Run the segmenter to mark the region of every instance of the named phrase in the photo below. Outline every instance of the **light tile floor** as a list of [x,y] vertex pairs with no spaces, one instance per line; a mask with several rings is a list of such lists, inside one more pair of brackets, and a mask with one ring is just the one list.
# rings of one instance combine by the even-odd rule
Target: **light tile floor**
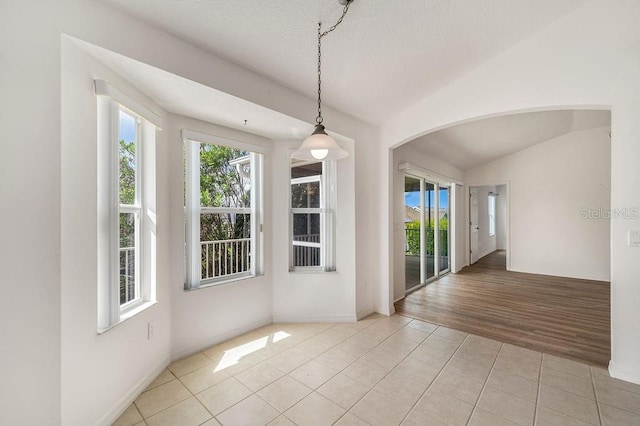
[[325,324],[275,324],[256,330],[173,363],[143,392],[114,425],[164,425],[179,426],[202,425],[385,425],[640,425],[640,386],[610,378],[606,370],[397,315],[390,317],[374,315],[355,323]]

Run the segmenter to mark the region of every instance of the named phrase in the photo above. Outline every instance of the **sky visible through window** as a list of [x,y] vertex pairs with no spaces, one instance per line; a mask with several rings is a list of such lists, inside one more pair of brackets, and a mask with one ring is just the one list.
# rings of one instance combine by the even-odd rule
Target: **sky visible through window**
[[[416,191],[417,192],[405,192],[405,205],[412,207],[420,207],[420,192]],[[440,209],[447,209],[449,206],[449,191],[440,191]],[[429,199],[425,200],[428,204],[429,200],[432,207],[435,203],[435,196],[434,191],[429,191]]]
[[119,114],[120,118],[119,140],[131,141],[135,141],[135,120],[131,116],[127,114],[122,111],[121,110]]

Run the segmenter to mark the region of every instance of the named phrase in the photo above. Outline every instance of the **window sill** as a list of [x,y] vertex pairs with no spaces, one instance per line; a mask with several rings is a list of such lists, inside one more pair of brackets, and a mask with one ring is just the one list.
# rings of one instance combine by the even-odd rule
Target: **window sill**
[[337,274],[337,270],[326,271],[321,267],[300,267],[293,269],[289,270],[289,273],[296,274]]
[[118,323],[112,325],[106,328],[100,329],[97,330],[97,334],[101,335],[112,329],[147,309],[154,305],[158,303],[157,301],[148,301],[142,303],[134,308],[129,309],[124,313],[120,315],[120,319]]
[[257,275],[242,275],[227,279],[218,281],[211,281],[202,283],[196,288],[190,288],[185,286],[185,291],[187,292],[196,291],[202,289],[210,288],[234,283],[236,282],[243,281],[251,280],[257,278],[263,277],[265,274],[259,274]]

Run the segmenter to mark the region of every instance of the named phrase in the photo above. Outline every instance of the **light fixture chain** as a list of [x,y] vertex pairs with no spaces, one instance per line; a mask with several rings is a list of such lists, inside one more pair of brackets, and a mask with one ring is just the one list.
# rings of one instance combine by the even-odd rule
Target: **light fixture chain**
[[332,26],[328,30],[321,34],[320,35],[319,37],[323,37],[327,35],[329,33],[335,30],[342,22],[348,11],[349,7],[353,0],[349,0],[345,6],[343,10],[343,12],[341,16],[336,23]]
[[318,66],[317,70],[318,74],[318,115],[316,119],[316,124],[322,124],[323,121],[321,109],[321,37],[322,39],[321,30],[321,22],[318,25]]
[[350,5],[353,0],[349,0],[345,6],[342,14],[338,21],[325,32],[321,32],[321,23],[318,24],[318,115],[316,119],[316,124],[322,124],[323,121],[321,109],[321,42],[322,38],[328,34],[336,29],[342,22],[348,11]]

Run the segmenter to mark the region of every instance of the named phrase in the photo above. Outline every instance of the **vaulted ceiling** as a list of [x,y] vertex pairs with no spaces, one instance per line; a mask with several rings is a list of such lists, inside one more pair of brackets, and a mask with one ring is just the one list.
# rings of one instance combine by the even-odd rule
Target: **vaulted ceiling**
[[405,147],[411,146],[428,155],[443,159],[461,170],[467,170],[571,132],[591,129],[602,128],[603,133],[609,131],[611,120],[610,110],[556,110],[514,114],[468,122],[425,135],[410,142]]
[[[323,100],[334,108],[371,123],[378,123],[439,89],[587,2],[580,0],[355,0],[343,24],[323,41]],[[322,21],[325,28],[335,22],[342,12],[342,6],[335,0],[99,0],[121,9],[213,53],[313,98],[316,94],[317,22]]]

